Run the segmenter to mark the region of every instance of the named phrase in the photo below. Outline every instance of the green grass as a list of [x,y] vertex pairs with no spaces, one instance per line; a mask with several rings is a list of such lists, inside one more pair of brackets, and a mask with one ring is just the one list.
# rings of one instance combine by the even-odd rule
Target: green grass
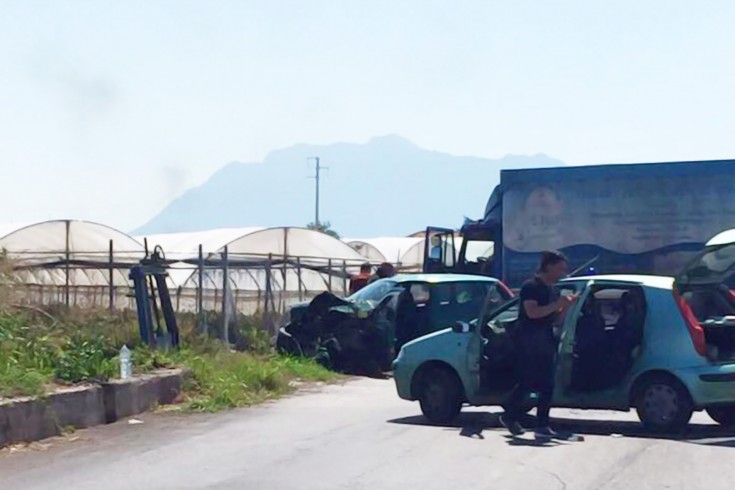
[[177,352],[173,351],[165,352],[139,348],[134,351],[134,361],[136,368],[145,370],[166,367],[184,367],[190,369],[190,374],[184,386],[185,396],[184,409],[196,411],[212,411],[250,405],[281,396],[294,390],[294,381],[317,382],[328,382],[338,379],[339,375],[324,368],[310,359],[285,357],[272,353],[235,352],[227,350],[220,343],[201,339],[200,345],[193,347],[186,347]]
[[103,381],[116,376],[119,369],[118,352],[123,343],[133,348],[134,372],[141,373],[167,367],[184,367],[192,372],[185,383],[183,408],[198,411],[211,411],[254,404],[294,391],[294,380],[329,382],[339,377],[311,360],[278,356],[273,350],[264,332],[257,327],[257,318],[241,319],[241,327],[237,332],[236,347],[242,351],[231,351],[218,341],[195,335],[192,328],[183,331],[184,346],[178,351],[152,350],[139,343],[134,315],[127,313],[111,315],[105,312],[49,311],[49,315],[20,312],[0,311],[0,397],[45,394],[53,385]]

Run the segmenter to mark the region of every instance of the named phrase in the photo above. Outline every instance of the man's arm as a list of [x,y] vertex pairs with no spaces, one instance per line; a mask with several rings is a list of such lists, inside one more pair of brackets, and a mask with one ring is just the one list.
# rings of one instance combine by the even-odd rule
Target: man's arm
[[560,296],[559,299],[548,305],[543,306],[539,306],[537,299],[528,299],[523,302],[523,306],[527,316],[531,319],[535,319],[542,318],[554,313],[558,313],[561,315],[565,315],[569,308],[577,298],[577,295],[570,295],[568,296]]
[[531,319],[536,319],[545,317],[553,313],[560,311],[560,299],[554,302],[544,306],[539,306],[537,300],[533,299],[529,299],[522,302],[527,316]]

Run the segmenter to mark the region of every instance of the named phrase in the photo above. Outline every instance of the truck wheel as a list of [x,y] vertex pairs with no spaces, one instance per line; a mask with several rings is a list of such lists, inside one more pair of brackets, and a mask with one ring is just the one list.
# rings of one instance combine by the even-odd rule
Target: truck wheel
[[449,423],[457,417],[461,410],[462,404],[462,389],[459,381],[456,375],[447,369],[432,369],[424,373],[419,396],[420,406],[423,414],[431,423],[444,424]]
[[688,424],[693,412],[693,403],[687,389],[677,380],[669,376],[659,375],[645,379],[637,389],[634,402],[640,420],[645,428],[654,432],[663,433],[679,432],[684,430]]
[[709,416],[720,425],[728,427],[735,426],[735,406],[720,406],[716,407],[711,407],[706,410]]

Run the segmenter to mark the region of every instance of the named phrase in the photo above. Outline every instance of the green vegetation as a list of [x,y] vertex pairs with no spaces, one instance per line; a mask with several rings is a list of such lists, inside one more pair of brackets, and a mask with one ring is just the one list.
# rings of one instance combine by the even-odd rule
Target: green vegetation
[[320,223],[310,222],[305,226],[309,229],[319,231],[326,234],[338,239],[341,237],[336,231],[331,228],[331,224],[328,220],[324,222],[318,222]]
[[194,333],[193,316],[181,316],[183,347],[177,351],[152,350],[138,342],[136,318],[132,312],[121,312],[114,315],[98,311],[19,310],[7,307],[0,309],[0,397],[44,394],[55,385],[103,381],[118,375],[118,355],[121,345],[126,344],[133,349],[134,372],[140,373],[168,367],[185,367],[192,372],[185,385],[184,408],[211,411],[226,408],[253,404],[285,394],[293,390],[294,381],[329,381],[335,379],[335,375],[310,360],[281,357],[273,351],[267,333],[258,327],[260,323],[259,318],[241,317],[232,334],[237,351],[229,350],[220,342]]

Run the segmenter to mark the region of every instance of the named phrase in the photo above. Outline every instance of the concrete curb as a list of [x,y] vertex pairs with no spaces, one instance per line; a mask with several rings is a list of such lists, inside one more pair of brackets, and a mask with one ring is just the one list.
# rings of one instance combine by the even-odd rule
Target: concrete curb
[[147,411],[157,406],[174,402],[181,392],[184,379],[188,373],[180,369],[159,371],[134,377],[128,380],[117,380],[95,385],[86,385],[63,389],[43,397],[28,397],[0,400],[0,447],[21,442],[30,442],[58,435],[68,428],[80,429],[111,422]]

